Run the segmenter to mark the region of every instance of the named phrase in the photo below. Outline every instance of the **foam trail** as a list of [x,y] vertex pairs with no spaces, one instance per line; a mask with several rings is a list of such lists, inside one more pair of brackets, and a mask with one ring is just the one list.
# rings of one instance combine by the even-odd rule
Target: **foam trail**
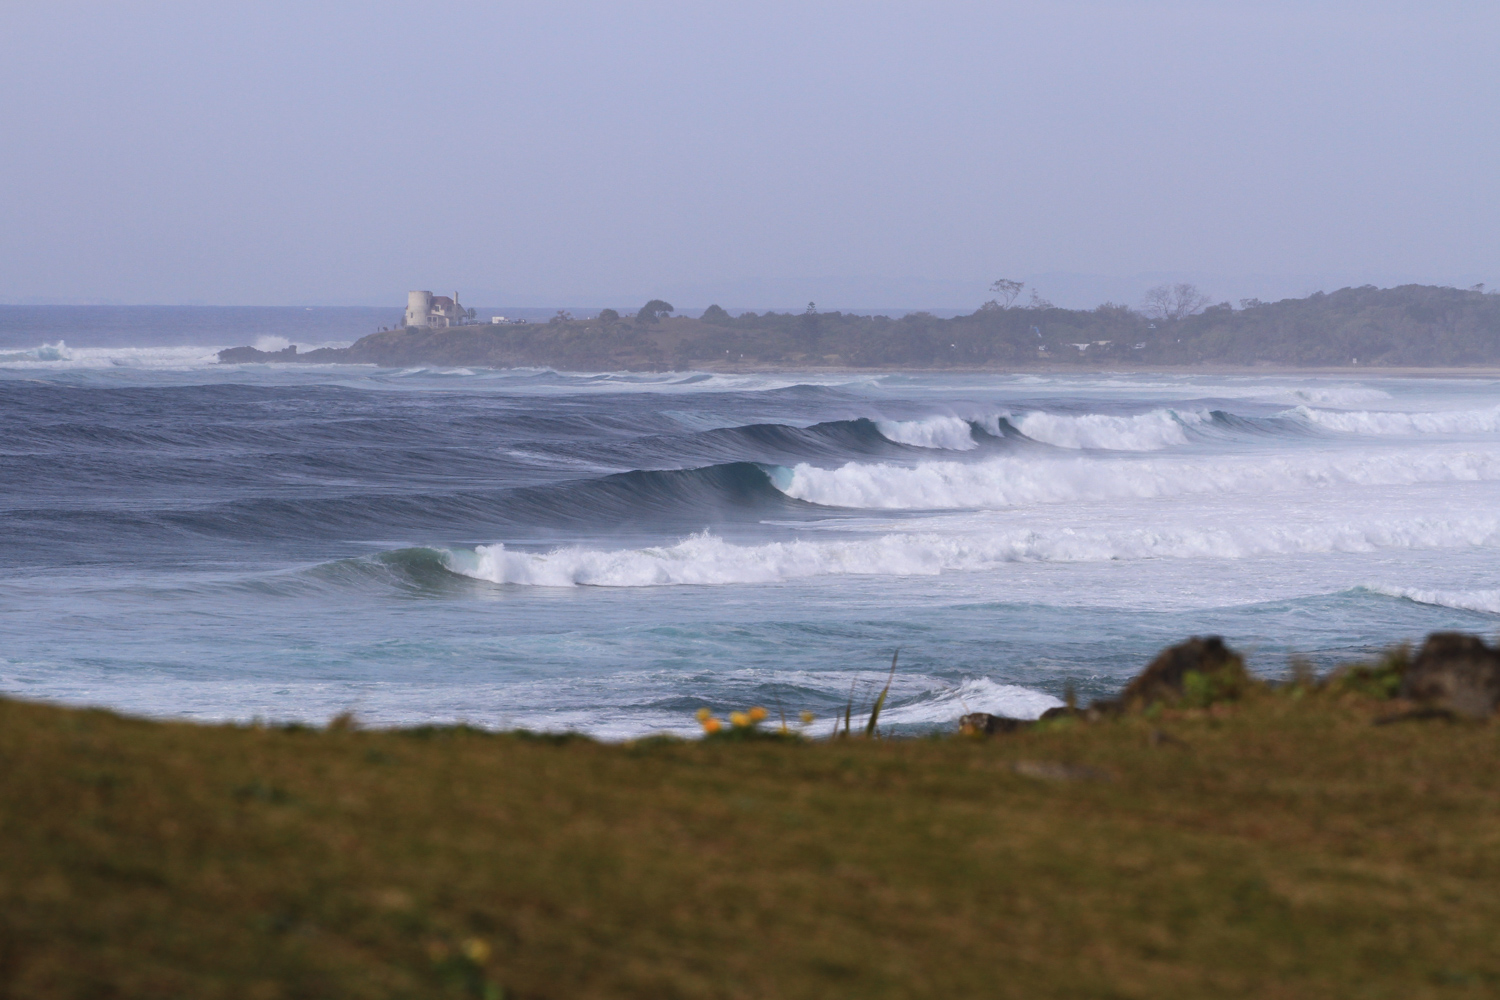
[[973,437],[970,424],[966,421],[952,416],[934,416],[918,420],[904,421],[878,420],[876,426],[881,435],[892,442],[921,448],[963,451],[975,449],[979,446]]
[[1424,449],[1369,453],[1316,452],[1278,455],[1225,456],[1213,459],[1165,458],[1116,459],[1003,457],[976,463],[934,461],[912,467],[883,463],[848,463],[836,469],[822,469],[803,463],[773,477],[778,488],[795,498],[827,506],[869,509],[922,509],[1003,508],[1056,502],[1286,491],[1346,484],[1363,486],[1500,480],[1500,450],[1440,450]]
[[1096,449],[1134,451],[1152,451],[1189,443],[1185,428],[1202,424],[1209,419],[1206,414],[1193,411],[1156,410],[1132,416],[1116,416],[1100,414],[1064,415],[1035,410],[1013,419],[1014,426],[1024,435],[1038,442],[1069,449]]
[[1500,614],[1500,590],[1451,591],[1377,586],[1364,588],[1382,595],[1404,599],[1423,604],[1495,614]]
[[1292,411],[1293,415],[1318,427],[1342,433],[1376,436],[1407,436],[1427,434],[1480,434],[1500,432],[1500,407],[1475,410],[1438,411],[1433,412],[1329,411],[1301,406]]
[[1500,514],[1445,521],[1378,521],[1366,524],[1328,523],[1221,526],[1217,524],[1122,529],[1010,528],[982,534],[898,533],[852,540],[775,542],[740,546],[703,532],[669,546],[627,550],[602,550],[570,545],[545,552],[516,551],[501,544],[479,546],[473,550],[443,550],[440,555],[447,570],[492,583],[550,587],[650,587],[692,585],[764,584],[819,577],[856,575],[894,577],[930,576],[953,571],[980,571],[1015,562],[1104,562],[1123,559],[1180,558],[1236,559],[1275,554],[1447,549],[1500,546]]

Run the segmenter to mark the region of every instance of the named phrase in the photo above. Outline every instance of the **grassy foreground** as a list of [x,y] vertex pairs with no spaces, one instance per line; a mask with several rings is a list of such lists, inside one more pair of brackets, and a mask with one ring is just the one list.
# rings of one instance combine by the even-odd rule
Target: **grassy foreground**
[[1089,724],[1071,719],[992,739],[648,742],[624,746],[447,729],[397,731],[309,730],[175,724],[0,700],[0,997],[1140,997],[1474,997],[1500,994],[1500,725],[1426,720],[1372,725],[1384,706],[1357,696],[1283,695]]

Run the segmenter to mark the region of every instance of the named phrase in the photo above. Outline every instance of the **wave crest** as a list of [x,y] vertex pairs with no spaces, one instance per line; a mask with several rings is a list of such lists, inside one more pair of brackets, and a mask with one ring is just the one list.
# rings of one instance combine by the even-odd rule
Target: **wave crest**
[[1427,434],[1479,434],[1500,432],[1500,407],[1475,410],[1412,412],[1388,411],[1332,411],[1300,406],[1291,412],[1298,418],[1323,429],[1342,433],[1373,436],[1411,436]]
[[1386,596],[1413,601],[1417,603],[1500,615],[1500,590],[1493,589],[1464,591],[1451,591],[1375,586],[1371,586],[1363,589]]
[[969,422],[954,416],[934,416],[921,419],[905,421],[877,420],[875,424],[881,435],[891,442],[921,448],[961,451],[973,450],[978,447]]
[[1187,428],[1207,423],[1211,419],[1207,413],[1162,409],[1131,416],[1118,416],[1101,414],[1061,415],[1043,411],[1033,411],[1011,420],[1014,427],[1027,437],[1039,442],[1061,448],[1136,451],[1151,451],[1188,444]]

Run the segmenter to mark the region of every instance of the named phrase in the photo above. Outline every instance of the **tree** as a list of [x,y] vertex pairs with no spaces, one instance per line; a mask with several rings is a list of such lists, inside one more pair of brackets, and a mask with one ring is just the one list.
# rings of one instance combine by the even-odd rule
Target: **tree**
[[573,317],[571,313],[565,310],[560,309],[556,313],[549,321],[549,325],[554,325],[573,321]]
[[729,313],[717,304],[713,304],[708,307],[701,316],[700,320],[707,323],[719,325],[729,323],[732,319]]
[[1032,289],[1030,299],[1026,308],[1033,310],[1039,310],[1055,308],[1054,304],[1050,301],[1038,295],[1035,289]]
[[[1011,307],[1026,283],[1009,279],[1002,278],[995,281],[989,286],[990,290],[996,293],[996,299],[991,301],[997,309],[1007,309]],[[986,306],[991,304],[986,302]]]
[[1174,285],[1160,285],[1147,290],[1142,309],[1148,316],[1163,320],[1181,320],[1202,310],[1212,300],[1190,283],[1178,283]]
[[821,318],[817,310],[815,302],[809,301],[806,310],[798,319],[798,330],[799,338],[805,348],[810,351],[814,348],[820,337],[822,327]]
[[675,311],[674,307],[666,301],[654,298],[644,305],[637,314],[637,319],[643,322],[656,322]]
[[601,322],[608,324],[616,322],[620,319],[619,312],[611,308],[605,308],[599,313],[598,318]]

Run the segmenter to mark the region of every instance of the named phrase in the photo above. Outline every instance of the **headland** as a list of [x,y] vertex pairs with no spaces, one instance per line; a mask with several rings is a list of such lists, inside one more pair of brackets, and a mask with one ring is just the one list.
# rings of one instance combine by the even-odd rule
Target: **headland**
[[1183,315],[1147,315],[1121,305],[1105,304],[1091,310],[1065,310],[1046,303],[1006,308],[992,302],[970,314],[946,319],[919,311],[899,318],[816,311],[732,315],[715,305],[697,317],[674,316],[669,305],[656,299],[631,317],[608,310],[582,320],[561,312],[546,324],[473,323],[465,315],[443,325],[402,326],[366,335],[347,348],[268,352],[240,346],[219,353],[221,363],[289,362],[508,367],[540,366],[581,370],[765,370],[769,369],[970,370],[1165,370],[1175,368],[1239,370],[1294,369],[1313,371],[1461,369],[1500,366],[1500,295],[1475,289],[1411,285],[1387,289],[1364,286],[1271,303],[1248,300],[1235,307],[1226,302]]

